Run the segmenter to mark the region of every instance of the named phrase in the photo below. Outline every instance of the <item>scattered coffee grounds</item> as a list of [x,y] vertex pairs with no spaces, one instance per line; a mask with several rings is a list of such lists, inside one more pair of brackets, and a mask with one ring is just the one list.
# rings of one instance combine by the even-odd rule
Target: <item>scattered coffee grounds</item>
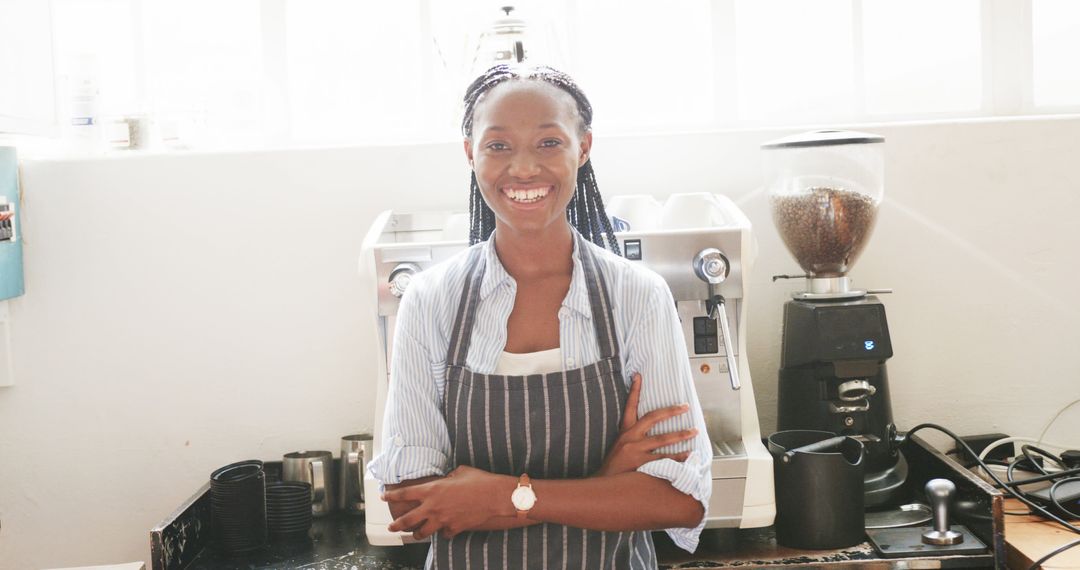
[[804,270],[816,277],[838,277],[847,273],[856,260],[873,228],[876,217],[877,207],[872,198],[860,193],[839,188],[815,187],[802,194],[771,197],[771,204],[774,221],[784,242]]

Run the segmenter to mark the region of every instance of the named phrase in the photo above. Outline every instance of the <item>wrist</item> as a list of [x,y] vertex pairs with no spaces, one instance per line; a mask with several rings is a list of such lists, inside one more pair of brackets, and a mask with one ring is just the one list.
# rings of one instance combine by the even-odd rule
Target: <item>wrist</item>
[[496,492],[491,495],[496,498],[494,511],[495,516],[506,517],[516,517],[517,513],[510,498],[518,485],[518,478],[513,476],[500,475],[495,487]]

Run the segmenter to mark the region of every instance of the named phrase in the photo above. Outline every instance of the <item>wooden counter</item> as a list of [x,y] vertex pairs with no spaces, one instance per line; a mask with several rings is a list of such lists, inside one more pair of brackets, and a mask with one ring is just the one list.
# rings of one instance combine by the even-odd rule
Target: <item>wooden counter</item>
[[[1005,536],[1007,548],[1007,564],[1010,569],[1026,570],[1034,561],[1064,545],[1080,538],[1078,534],[1072,532],[1053,522],[1034,515],[1005,515]],[[1047,561],[1043,568],[1047,569],[1080,568],[1080,545],[1057,555]],[[1018,500],[1009,498],[1004,501],[1005,512],[1023,512],[1029,509]],[[1080,521],[1072,521],[1075,525],[1080,526]]]

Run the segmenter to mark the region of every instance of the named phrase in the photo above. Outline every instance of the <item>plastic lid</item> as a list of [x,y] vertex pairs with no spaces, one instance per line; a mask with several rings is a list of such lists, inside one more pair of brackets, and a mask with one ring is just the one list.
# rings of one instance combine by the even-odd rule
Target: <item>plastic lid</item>
[[821,130],[797,134],[767,142],[761,145],[761,149],[771,149],[805,147],[830,146],[852,144],[860,144],[883,143],[885,139],[879,135],[861,132],[837,130]]

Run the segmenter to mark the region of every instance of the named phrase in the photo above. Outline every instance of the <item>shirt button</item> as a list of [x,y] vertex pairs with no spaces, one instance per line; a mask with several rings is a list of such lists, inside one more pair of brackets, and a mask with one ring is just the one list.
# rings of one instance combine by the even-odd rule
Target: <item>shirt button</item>
[[394,445],[400,447],[404,445],[404,439],[399,435],[398,435],[394,437],[393,441]]
[[575,360],[572,358],[567,358],[566,362],[568,366],[572,366],[575,364]]

